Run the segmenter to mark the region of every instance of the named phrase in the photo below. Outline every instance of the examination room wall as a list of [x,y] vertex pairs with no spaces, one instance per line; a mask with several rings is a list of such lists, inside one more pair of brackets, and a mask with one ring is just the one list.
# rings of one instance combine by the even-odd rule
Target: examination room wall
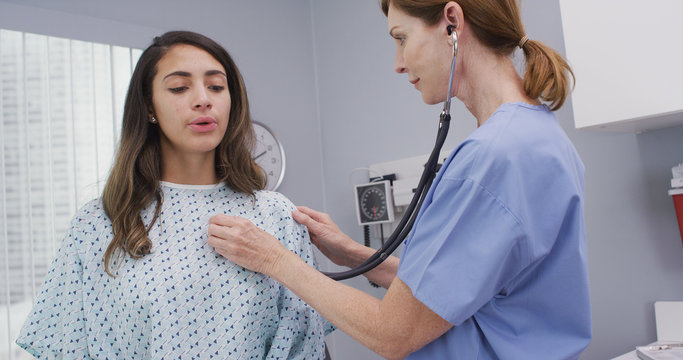
[[[349,176],[353,168],[428,153],[433,145],[440,106],[424,106],[417,91],[408,82],[406,76],[393,73],[394,45],[387,32],[386,21],[375,0],[196,1],[162,0],[99,2],[83,0],[0,0],[0,28],[142,48],[146,47],[153,36],[170,29],[186,29],[201,32],[219,41],[232,53],[245,78],[254,117],[272,127],[282,141],[287,155],[287,173],[280,190],[296,203],[328,211],[342,229],[358,240],[363,235],[357,224]],[[666,194],[671,167],[683,161],[683,126],[637,135],[575,130],[569,103],[557,115],[586,164],[586,211],[594,338],[582,359],[608,359],[655,340],[653,300],[683,300],[683,252],[670,198]],[[523,14],[529,36],[564,51],[558,0],[523,0]],[[328,340],[333,359],[380,359],[338,330]],[[475,128],[473,118],[455,98],[452,111],[454,120],[445,148],[452,148]],[[372,288],[364,278],[345,281],[381,298],[383,291]],[[362,182],[364,172],[356,172],[352,181]]]
[[[636,135],[574,129],[570,102],[556,115],[580,154],[586,167],[586,218],[593,327],[593,340],[581,358],[588,360],[610,359],[656,339],[653,304],[654,300],[683,300],[683,248],[676,223],[672,200],[667,194],[672,167],[683,161],[683,126]],[[342,229],[361,240],[362,232],[356,221],[349,173],[354,168],[428,153],[432,147],[441,105],[425,106],[404,73],[399,75],[393,72],[395,50],[393,40],[389,37],[385,18],[374,0],[313,1],[315,45],[317,57],[327,210]],[[565,53],[558,0],[522,0],[523,16],[529,38],[540,40]],[[451,148],[474,129],[474,119],[466,111],[462,103],[453,99],[453,118],[448,142],[443,148]],[[342,359],[379,359],[367,351],[342,345],[353,341],[337,333],[336,352],[345,354]],[[360,279],[352,282],[355,286],[368,289],[367,281]],[[360,172],[354,175],[354,182],[360,183],[364,174]]]

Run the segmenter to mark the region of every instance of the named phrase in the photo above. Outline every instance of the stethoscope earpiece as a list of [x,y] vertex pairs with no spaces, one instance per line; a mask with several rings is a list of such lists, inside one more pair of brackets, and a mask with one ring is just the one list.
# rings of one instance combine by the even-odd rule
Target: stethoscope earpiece
[[446,95],[446,99],[444,103],[444,108],[441,115],[443,117],[447,115],[450,120],[450,101],[452,94],[452,87],[454,76],[456,57],[458,48],[458,44],[457,33],[455,30],[456,27],[453,25],[447,25],[447,33],[451,36],[453,43],[453,56],[451,64],[451,69],[448,86],[448,91]]
[[453,53],[454,57],[457,53],[457,49],[458,43],[457,33],[455,30],[455,26],[453,25],[448,25],[447,28],[447,34],[451,36],[453,43]]

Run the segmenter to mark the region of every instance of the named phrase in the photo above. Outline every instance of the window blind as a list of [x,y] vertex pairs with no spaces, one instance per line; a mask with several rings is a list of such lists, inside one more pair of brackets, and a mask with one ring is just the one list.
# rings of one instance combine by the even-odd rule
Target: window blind
[[30,355],[16,346],[14,342],[38,292],[50,264],[76,210],[86,202],[100,195],[112,162],[120,128],[125,97],[132,70],[142,50],[0,29],[0,358],[15,359],[31,359]]

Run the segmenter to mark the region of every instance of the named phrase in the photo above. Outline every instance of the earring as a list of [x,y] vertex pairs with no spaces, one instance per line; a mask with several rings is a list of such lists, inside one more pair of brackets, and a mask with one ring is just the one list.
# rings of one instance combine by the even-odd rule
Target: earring
[[158,121],[153,115],[150,120],[151,123],[156,124],[157,124]]

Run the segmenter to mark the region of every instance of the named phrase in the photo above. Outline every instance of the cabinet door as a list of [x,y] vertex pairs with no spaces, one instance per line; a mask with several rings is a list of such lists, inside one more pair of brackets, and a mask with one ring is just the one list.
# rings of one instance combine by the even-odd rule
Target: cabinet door
[[572,97],[575,124],[576,128],[602,128],[610,130],[636,132],[683,124],[683,39],[683,22],[680,18],[683,13],[683,0],[653,0],[645,2],[632,0],[560,0],[560,4],[567,59],[575,72],[576,84]]

